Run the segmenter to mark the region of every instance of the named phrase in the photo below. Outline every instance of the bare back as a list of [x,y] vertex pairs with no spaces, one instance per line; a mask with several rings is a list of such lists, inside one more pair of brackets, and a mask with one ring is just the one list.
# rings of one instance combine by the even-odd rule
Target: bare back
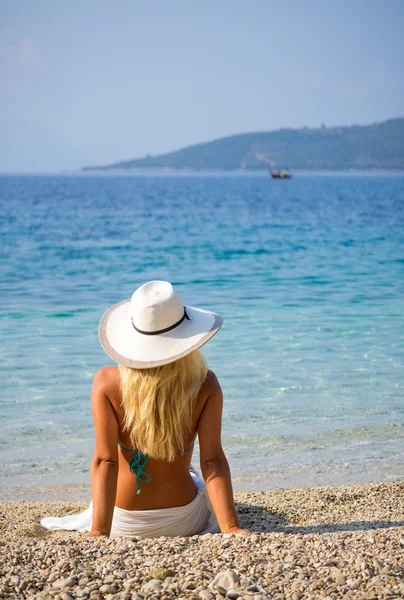
[[[179,455],[171,462],[149,458],[145,470],[152,480],[143,484],[141,494],[137,494],[136,475],[131,473],[128,462],[132,454],[118,448],[118,444],[126,448],[131,448],[129,437],[123,430],[124,413],[120,389],[120,375],[118,367],[105,367],[99,371],[94,379],[92,398],[93,411],[96,434],[96,452],[100,459],[118,463],[118,478],[115,506],[128,510],[146,510],[182,506],[191,502],[196,497],[196,487],[189,470],[194,447]],[[221,427],[222,396],[219,384],[213,372],[209,371],[199,391],[192,415],[192,431],[186,441],[185,448],[192,445],[198,433],[200,443],[201,459],[203,454],[205,460],[222,453],[220,438]]]

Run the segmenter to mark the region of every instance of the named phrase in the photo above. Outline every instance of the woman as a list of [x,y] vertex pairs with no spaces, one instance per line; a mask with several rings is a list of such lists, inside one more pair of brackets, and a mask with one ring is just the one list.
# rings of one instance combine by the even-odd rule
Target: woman
[[[86,537],[107,536],[154,536],[191,535],[208,532],[249,533],[240,527],[234,506],[229,467],[221,445],[222,392],[215,375],[207,369],[206,362],[198,349],[218,331],[222,324],[222,318],[214,313],[191,307],[185,307],[169,282],[151,281],[138,288],[130,299],[114,305],[102,317],[99,328],[100,341],[107,354],[119,363],[119,367],[104,367],[95,376],[92,391],[92,405],[96,436],[96,445],[91,469],[93,502],[85,513],[57,519],[44,519],[41,524],[50,529],[69,529],[90,530]],[[196,434],[199,440],[201,469],[206,486],[192,469],[191,460]]]

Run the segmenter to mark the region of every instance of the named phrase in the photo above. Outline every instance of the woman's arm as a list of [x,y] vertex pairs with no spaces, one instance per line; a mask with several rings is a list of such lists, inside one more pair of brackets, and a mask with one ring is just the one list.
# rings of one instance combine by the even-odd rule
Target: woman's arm
[[210,372],[209,376],[211,380],[209,383],[211,390],[200,417],[198,424],[198,434],[200,449],[200,464],[203,476],[206,483],[208,493],[222,533],[250,533],[245,529],[240,529],[233,499],[233,493],[229,466],[221,445],[221,432],[223,397],[219,382],[214,374]]
[[108,395],[111,379],[108,367],[99,371],[94,378],[92,393],[92,408],[95,428],[96,444],[91,469],[93,508],[92,528],[90,536],[110,535],[116,495],[118,468],[118,453],[117,449],[118,437],[118,426],[117,419]]

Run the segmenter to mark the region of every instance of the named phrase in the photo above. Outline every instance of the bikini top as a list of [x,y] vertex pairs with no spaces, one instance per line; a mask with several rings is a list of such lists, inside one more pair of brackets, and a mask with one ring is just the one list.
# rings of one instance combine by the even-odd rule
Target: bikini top
[[[118,443],[118,445],[123,451],[132,452],[133,454],[130,458],[128,462],[131,474],[136,474],[136,484],[138,488],[137,495],[141,493],[142,489],[141,488],[140,482],[146,483],[151,481],[151,476],[143,471],[144,468],[148,460],[148,456],[142,452],[130,449],[124,447]],[[194,447],[195,441],[191,445],[184,449],[176,451],[176,454],[183,454],[189,450]]]

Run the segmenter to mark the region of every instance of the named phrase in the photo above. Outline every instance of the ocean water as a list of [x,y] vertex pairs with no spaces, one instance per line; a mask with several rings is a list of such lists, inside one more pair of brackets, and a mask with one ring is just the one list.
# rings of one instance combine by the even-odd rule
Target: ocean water
[[[172,282],[186,304],[217,310],[225,318],[221,332],[203,348],[210,366],[216,373],[224,390],[223,445],[232,469],[234,489],[260,489],[404,479],[404,175],[300,175],[289,181],[275,181],[264,175],[144,175],[128,176],[0,176],[1,288],[0,348],[1,394],[0,484],[4,497],[17,497],[22,488],[43,496],[45,486],[73,486],[70,493],[90,482],[89,469],[94,442],[90,402],[91,379],[99,368],[112,362],[98,345],[97,326],[102,313],[112,304],[131,295],[136,287],[149,279],[166,279]],[[193,460],[198,467],[198,449]]]

